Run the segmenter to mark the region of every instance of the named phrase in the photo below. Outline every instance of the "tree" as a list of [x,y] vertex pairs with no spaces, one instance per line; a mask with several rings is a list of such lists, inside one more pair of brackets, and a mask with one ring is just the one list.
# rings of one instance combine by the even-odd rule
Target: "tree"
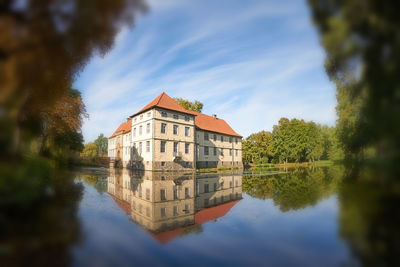
[[273,156],[272,147],[273,137],[271,133],[267,131],[260,131],[260,132],[252,134],[243,141],[242,145],[243,155],[243,159],[245,163],[269,163]]
[[101,133],[98,137],[94,142],[95,143],[97,147],[98,155],[102,155],[107,154],[108,146],[108,138],[106,137]]
[[194,100],[196,101],[191,101],[181,98],[174,98],[174,99],[177,103],[183,107],[188,110],[196,111],[197,112],[201,112],[203,107],[203,103],[199,102],[201,101]]
[[13,1],[3,1],[0,5],[0,102],[3,116],[0,120],[0,127],[2,131],[0,143],[0,153],[4,155],[18,155],[32,147],[31,142],[41,135],[40,129],[43,124],[43,109],[56,106],[56,103],[66,96],[74,78],[95,53],[104,54],[112,47],[115,36],[123,25],[133,25],[134,18],[138,10],[144,10],[145,6],[142,0],[85,1],[77,0],[66,1],[62,0],[52,1],[24,1],[18,4]]
[[45,154],[49,150],[51,150],[51,146],[57,146],[57,144],[61,144],[64,142],[55,142],[55,139],[63,139],[64,141],[69,140],[72,142],[81,142],[74,150],[81,151],[82,140],[78,140],[81,135],[79,132],[84,118],[88,117],[85,106],[82,100],[80,92],[78,90],[69,88],[67,94],[63,96],[56,102],[54,106],[50,106],[42,107],[40,117],[41,115],[41,146],[40,150],[41,154]]
[[97,156],[97,152],[98,150],[96,144],[92,142],[90,142],[86,144],[81,154],[81,155],[85,157],[89,157],[93,158]]
[[339,137],[347,157],[361,156],[368,147],[373,147],[376,152],[375,156],[387,159],[392,159],[395,164],[400,158],[400,106],[399,101],[400,79],[400,38],[400,18],[397,11],[400,7],[398,1],[393,1],[361,0],[345,1],[335,0],[331,1],[315,0],[309,0],[313,18],[321,36],[321,42],[326,52],[325,68],[330,78],[337,84],[337,101],[338,127]]

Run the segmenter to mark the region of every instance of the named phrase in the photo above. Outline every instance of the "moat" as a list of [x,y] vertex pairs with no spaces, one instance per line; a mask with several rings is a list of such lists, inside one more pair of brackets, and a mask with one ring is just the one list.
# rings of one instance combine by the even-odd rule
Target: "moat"
[[[371,239],[363,234],[373,228],[391,228],[396,221],[396,215],[392,218],[384,217],[393,207],[381,205],[382,198],[377,196],[372,185],[344,181],[345,172],[342,166],[267,171],[263,170],[240,173],[206,174],[182,173],[132,172],[125,169],[85,169],[61,174],[66,181],[57,195],[56,201],[43,203],[34,217],[14,221],[8,230],[1,244],[2,255],[7,255],[5,263],[22,264],[29,262],[35,265],[55,263],[68,266],[199,265],[327,266],[360,266],[390,256],[390,244],[383,252],[374,246],[382,237]],[[27,256],[19,259],[18,254],[23,252]]]

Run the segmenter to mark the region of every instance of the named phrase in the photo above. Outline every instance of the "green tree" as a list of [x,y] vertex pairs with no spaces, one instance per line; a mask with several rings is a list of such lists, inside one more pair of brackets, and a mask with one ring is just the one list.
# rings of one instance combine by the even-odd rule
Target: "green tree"
[[106,137],[101,133],[94,142],[96,145],[98,150],[98,154],[101,155],[107,154],[108,146],[108,138]]
[[177,103],[183,107],[188,110],[196,111],[197,112],[201,112],[203,107],[203,103],[199,102],[201,101],[194,100],[196,101],[191,101],[181,98],[174,98],[174,99]]
[[98,150],[96,144],[92,142],[88,142],[84,147],[83,151],[82,151],[81,155],[85,157],[89,157],[93,158],[97,156],[97,152]]
[[393,1],[361,0],[345,1],[335,0],[331,1],[309,0],[314,21],[321,35],[321,42],[326,52],[325,68],[330,78],[337,84],[337,97],[338,131],[340,139],[347,157],[362,156],[368,147],[373,147],[376,152],[375,156],[384,159],[392,159],[395,164],[400,157],[400,106],[399,102],[400,80],[400,38],[400,19],[398,15],[399,1]]
[[260,132],[252,134],[245,139],[242,144],[243,157],[244,163],[269,163],[273,156],[272,147],[273,137],[271,133],[267,131],[260,131]]

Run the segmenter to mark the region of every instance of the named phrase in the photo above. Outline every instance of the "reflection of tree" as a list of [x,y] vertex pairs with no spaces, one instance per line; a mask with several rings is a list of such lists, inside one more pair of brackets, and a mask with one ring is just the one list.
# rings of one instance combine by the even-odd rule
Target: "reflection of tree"
[[34,202],[28,207],[24,209],[12,209],[2,210],[2,214],[0,218],[0,241],[2,248],[0,266],[19,266],[23,265],[38,266],[65,266],[70,265],[69,253],[71,245],[79,242],[80,232],[80,226],[77,214],[78,204],[82,196],[82,185],[73,181],[73,176],[69,173],[62,173],[52,180],[48,187],[49,193]]
[[96,189],[98,193],[103,194],[101,193],[107,192],[107,177],[106,175],[86,174],[79,174],[76,178],[80,180],[83,180],[86,184],[91,185]]
[[283,174],[268,176],[248,176],[243,178],[243,191],[252,196],[257,198],[264,199],[272,198],[275,204],[279,206],[282,211],[294,210],[304,208],[310,205],[316,204],[319,200],[332,194],[335,190],[338,184],[341,179],[341,175],[336,174],[341,170],[330,167],[332,168],[317,168],[313,170],[305,169],[300,169]]
[[386,175],[374,173],[370,171],[356,175],[352,173],[351,181],[344,183],[339,191],[340,211],[340,235],[347,241],[351,248],[353,253],[361,262],[363,266],[400,266],[400,230],[399,232],[400,218],[398,204],[400,203],[399,184]]

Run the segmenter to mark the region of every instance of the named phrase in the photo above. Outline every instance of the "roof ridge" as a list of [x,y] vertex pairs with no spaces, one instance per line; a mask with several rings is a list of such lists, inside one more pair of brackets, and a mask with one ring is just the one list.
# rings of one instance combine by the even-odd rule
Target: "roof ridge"
[[160,103],[161,99],[165,94],[165,92],[162,92],[159,96],[158,100],[156,104],[157,105]]

